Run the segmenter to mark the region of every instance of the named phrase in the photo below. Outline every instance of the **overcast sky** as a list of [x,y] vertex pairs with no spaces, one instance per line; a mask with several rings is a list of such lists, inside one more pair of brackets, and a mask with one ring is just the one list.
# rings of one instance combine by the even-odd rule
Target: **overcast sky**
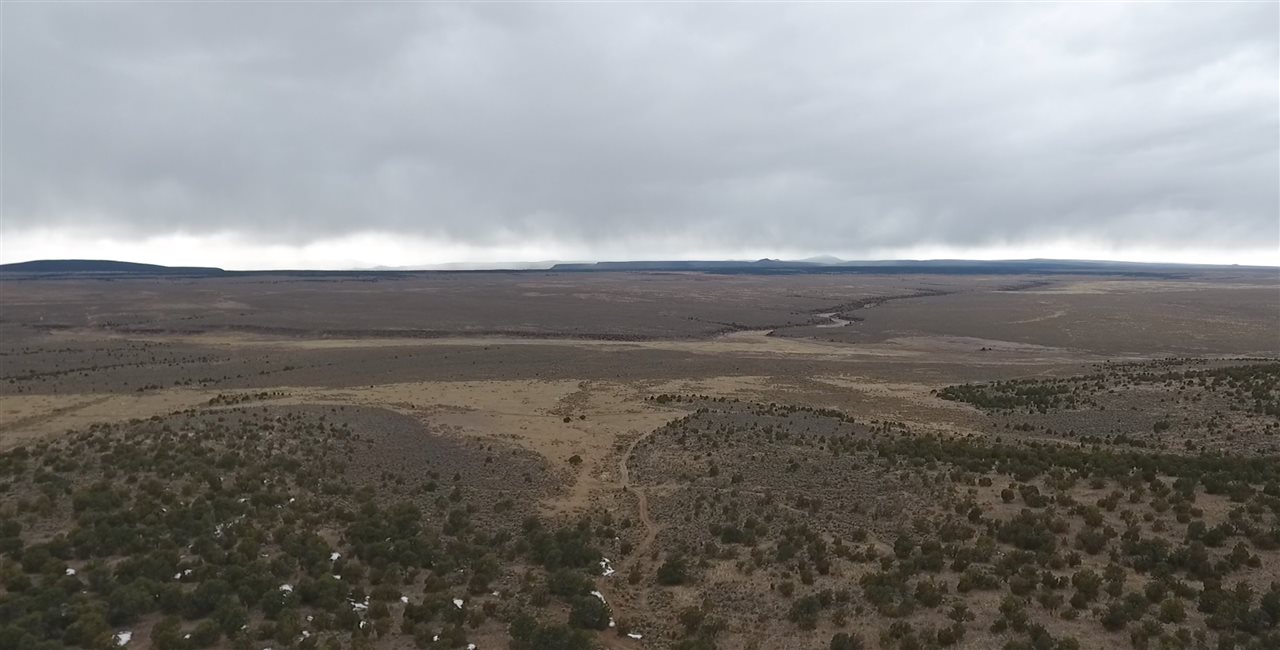
[[0,262],[52,257],[85,257],[243,268],[396,266],[465,261],[798,257],[1059,257],[1280,264],[1280,5],[1274,4],[658,4],[389,4],[5,3],[3,10],[3,183]]

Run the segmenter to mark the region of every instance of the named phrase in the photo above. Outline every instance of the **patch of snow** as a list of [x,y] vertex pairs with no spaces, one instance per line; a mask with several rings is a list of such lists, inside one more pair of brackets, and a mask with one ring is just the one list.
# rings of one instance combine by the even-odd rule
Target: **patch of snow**
[[611,562],[608,558],[602,558],[599,564],[601,568],[602,575],[606,577],[613,575],[616,573],[615,569],[612,567]]
[[636,633],[632,632],[634,633],[628,633],[627,636],[632,639],[637,640],[639,640],[643,638],[643,634]]
[[287,593],[291,593],[294,589],[292,585],[286,583],[279,586],[279,590]]
[[456,608],[460,609],[463,608],[465,600],[458,598],[454,598],[452,601]]
[[607,603],[606,599],[601,592],[594,590],[589,593],[596,597],[603,603]]
[[131,641],[133,634],[131,631],[124,631],[114,634],[114,640],[117,646],[122,646],[127,645]]
[[337,552],[333,552],[330,556],[330,560],[332,561],[336,561],[341,558],[341,553]]
[[78,573],[77,572],[74,568],[67,568],[65,572],[66,577],[67,576],[74,576]]
[[616,627],[616,623],[612,616],[609,620],[608,625],[609,628],[613,628]]
[[401,595],[400,600],[403,604],[408,604],[410,599],[406,596],[402,596]]
[[477,648],[476,644],[472,643],[470,643],[466,646],[466,650],[476,650]]

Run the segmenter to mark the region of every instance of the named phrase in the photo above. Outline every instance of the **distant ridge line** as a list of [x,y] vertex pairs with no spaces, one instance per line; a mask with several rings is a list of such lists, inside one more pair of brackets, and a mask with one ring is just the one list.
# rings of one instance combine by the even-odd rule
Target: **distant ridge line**
[[1011,274],[1173,275],[1198,270],[1280,270],[1280,267],[1257,266],[1043,259],[1008,260],[888,260],[844,261],[833,258],[812,258],[805,260],[668,260],[610,261],[583,263],[559,263],[539,268],[463,268],[453,265],[432,269],[386,268],[338,270],[253,270],[231,271],[216,267],[182,267],[111,260],[59,259],[0,264],[0,274],[12,276],[56,276],[60,277],[176,275],[193,276],[259,275],[353,276],[374,278],[436,273],[687,272],[718,274]]
[[212,267],[176,267],[123,261],[107,260],[64,259],[60,260],[38,260],[5,264],[0,264],[0,272],[19,273],[51,274],[102,273],[139,274],[220,274],[228,272],[220,268]]

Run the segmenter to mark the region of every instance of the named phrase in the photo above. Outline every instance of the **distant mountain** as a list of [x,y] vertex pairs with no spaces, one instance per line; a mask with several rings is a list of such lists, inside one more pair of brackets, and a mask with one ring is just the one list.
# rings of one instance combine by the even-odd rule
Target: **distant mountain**
[[813,263],[804,261],[788,261],[765,258],[753,261],[729,260],[711,260],[655,261],[613,261],[589,263],[561,263],[550,267],[554,271],[693,271],[738,270],[792,269],[819,266]]
[[831,265],[838,264],[845,264],[845,261],[836,257],[828,255],[813,256],[799,261],[817,264]]
[[6,264],[0,264],[0,273],[37,274],[135,274],[158,275],[208,275],[225,273],[224,269],[209,267],[177,267],[109,260],[74,260],[39,260]]
[[380,271],[491,271],[514,270],[546,270],[563,262],[555,261],[538,261],[526,262],[516,261],[514,262],[457,262],[401,266],[378,266],[359,270]]
[[1182,273],[1197,269],[1247,268],[1215,265],[1036,259],[1018,260],[879,260],[847,261],[825,256],[793,261],[766,259],[751,261],[726,260],[678,261],[641,261],[556,264],[551,271],[633,271],[668,272],[691,271],[724,274],[859,274],[985,274],[1085,274],[1164,275]]

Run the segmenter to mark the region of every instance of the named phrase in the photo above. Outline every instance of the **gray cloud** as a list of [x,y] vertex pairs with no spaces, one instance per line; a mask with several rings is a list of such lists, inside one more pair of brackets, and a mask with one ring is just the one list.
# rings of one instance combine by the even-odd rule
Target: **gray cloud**
[[122,235],[233,232],[266,243],[299,244],[355,232],[377,231],[485,246],[542,236],[588,252],[595,242],[648,241],[657,236],[741,248],[849,252],[927,244],[963,247],[1077,238],[1154,248],[1280,246],[1280,8],[1276,4],[960,5],[733,5],[127,4],[10,4],[3,9],[4,229],[63,228]]

